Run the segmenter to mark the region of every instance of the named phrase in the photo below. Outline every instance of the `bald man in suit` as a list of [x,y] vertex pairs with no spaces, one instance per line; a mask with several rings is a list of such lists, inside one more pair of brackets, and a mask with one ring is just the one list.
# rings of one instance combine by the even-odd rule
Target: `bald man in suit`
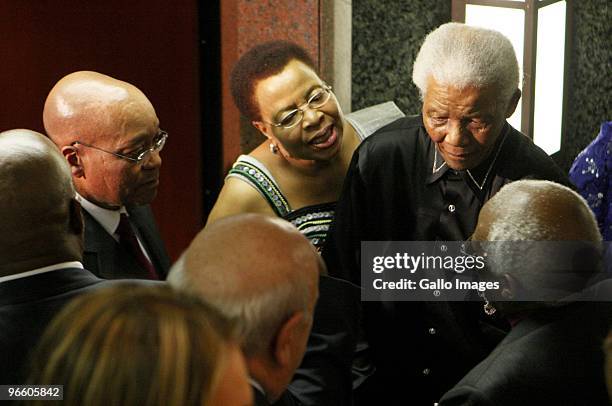
[[0,384],[23,384],[27,371],[27,355],[34,346],[50,319],[73,297],[109,284],[82,268],[83,224],[80,206],[76,200],[69,167],[58,150],[49,139],[42,135],[28,130],[13,130],[0,133],[0,366]]
[[149,205],[157,194],[161,164],[160,152],[169,135],[159,128],[159,120],[152,105],[143,92],[131,84],[94,72],[81,71],[70,74],[60,80],[50,91],[44,106],[43,121],[48,135],[60,149],[71,170],[72,178],[85,214],[85,241],[84,264],[99,277],[110,279],[124,278],[165,279],[170,262]]

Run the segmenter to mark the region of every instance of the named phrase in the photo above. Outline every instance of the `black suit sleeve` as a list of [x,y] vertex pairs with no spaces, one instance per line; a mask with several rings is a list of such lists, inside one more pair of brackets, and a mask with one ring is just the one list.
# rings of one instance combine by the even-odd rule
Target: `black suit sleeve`
[[[302,406],[302,403],[289,391],[285,391],[277,401],[270,405],[271,406]],[[268,403],[262,403],[262,405],[268,405]],[[256,406],[260,404],[256,402]]]
[[360,259],[361,237],[368,226],[362,222],[369,220],[367,198],[368,194],[360,173],[359,158],[359,150],[353,156],[343,187],[340,199],[337,204],[335,216],[322,253],[323,258],[327,266],[330,275],[346,280],[358,285],[360,284]]
[[290,392],[305,406],[330,405],[339,406],[352,404],[352,384],[351,367],[355,348],[358,325],[359,289],[350,283],[323,275],[320,279],[320,288],[319,299],[315,311],[312,331],[308,343],[306,352],[302,363],[296,372],[293,380],[289,387]]
[[495,406],[495,404],[483,393],[477,389],[469,386],[459,386],[446,393],[440,401],[438,405],[441,406]]

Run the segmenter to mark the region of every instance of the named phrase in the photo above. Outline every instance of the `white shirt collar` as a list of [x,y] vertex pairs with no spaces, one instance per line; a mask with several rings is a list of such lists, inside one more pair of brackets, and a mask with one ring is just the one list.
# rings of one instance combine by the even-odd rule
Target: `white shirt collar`
[[35,275],[49,272],[61,269],[70,268],[77,268],[84,269],[83,265],[77,261],[69,261],[55,264],[23,272],[16,274],[0,277],[0,283],[5,282],[12,280],[19,279]]
[[261,385],[256,381],[253,378],[249,377],[249,382],[251,385],[252,386],[262,394],[266,397],[266,393]]
[[113,238],[118,241],[118,238],[115,233],[120,221],[120,213],[128,213],[124,206],[117,210],[112,210],[101,207],[89,201],[77,193],[76,197],[83,209],[87,211]]

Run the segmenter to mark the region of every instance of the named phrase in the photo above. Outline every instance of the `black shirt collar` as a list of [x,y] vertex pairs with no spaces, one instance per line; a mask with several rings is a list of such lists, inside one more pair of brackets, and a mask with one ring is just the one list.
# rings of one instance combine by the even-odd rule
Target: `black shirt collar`
[[425,183],[430,184],[435,182],[446,174],[449,170],[456,174],[460,174],[469,185],[474,189],[482,191],[485,187],[488,180],[492,177],[491,172],[510,128],[507,121],[502,128],[501,135],[497,141],[495,146],[487,158],[474,169],[462,171],[455,171],[449,168],[442,156],[438,153],[436,144],[429,137],[429,146],[426,150],[429,159],[425,159],[428,164],[428,176]]
[[428,170],[429,175],[426,182],[427,184],[431,184],[439,179],[450,169],[442,157],[437,151],[437,146],[430,138],[429,143],[431,147],[427,149],[427,153],[429,157],[428,162]]

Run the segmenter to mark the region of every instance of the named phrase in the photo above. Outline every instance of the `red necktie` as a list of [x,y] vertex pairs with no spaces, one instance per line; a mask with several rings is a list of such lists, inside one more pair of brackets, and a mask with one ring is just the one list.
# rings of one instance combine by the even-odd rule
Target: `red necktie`
[[146,256],[138,241],[128,217],[124,212],[120,216],[120,221],[116,231],[119,236],[120,244],[126,247],[134,256],[141,267],[146,270],[150,279],[159,280],[157,273],[153,265]]

